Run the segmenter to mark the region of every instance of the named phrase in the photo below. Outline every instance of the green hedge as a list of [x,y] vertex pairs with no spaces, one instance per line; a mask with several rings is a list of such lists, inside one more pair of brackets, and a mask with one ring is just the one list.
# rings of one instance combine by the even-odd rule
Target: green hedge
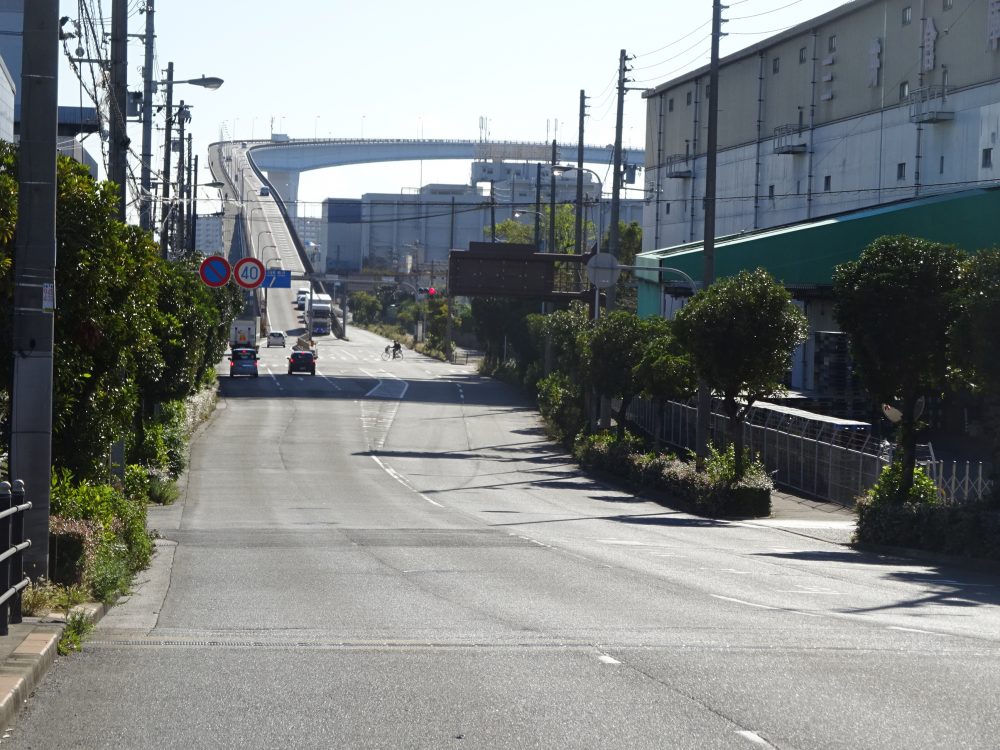
[[738,481],[733,478],[731,468],[725,463],[732,460],[732,452],[712,452],[707,473],[698,473],[693,465],[671,455],[644,451],[641,439],[628,433],[623,440],[618,441],[613,433],[605,432],[578,438],[574,446],[574,456],[582,465],[622,477],[634,488],[663,494],[669,497],[670,502],[698,515],[715,518],[734,517],[769,517],[771,510],[771,491],[774,485],[759,463],[751,462],[744,477]]
[[914,470],[913,483],[906,497],[900,492],[901,465],[897,462],[883,468],[876,485],[857,501],[858,518],[855,536],[856,543],[911,549],[988,560],[1000,560],[1000,512],[995,505],[988,503],[944,504],[932,478],[918,467]]
[[856,542],[921,550],[947,554],[1000,561],[1000,511],[986,504],[889,504],[874,502],[867,497],[860,500],[857,506],[858,518]]

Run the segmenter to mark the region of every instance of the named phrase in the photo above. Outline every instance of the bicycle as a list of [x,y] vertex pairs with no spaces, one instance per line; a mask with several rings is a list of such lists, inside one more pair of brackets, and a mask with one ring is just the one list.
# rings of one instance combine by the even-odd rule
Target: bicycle
[[395,351],[391,350],[388,346],[381,354],[381,359],[385,361],[398,359],[403,360],[403,354],[401,350]]

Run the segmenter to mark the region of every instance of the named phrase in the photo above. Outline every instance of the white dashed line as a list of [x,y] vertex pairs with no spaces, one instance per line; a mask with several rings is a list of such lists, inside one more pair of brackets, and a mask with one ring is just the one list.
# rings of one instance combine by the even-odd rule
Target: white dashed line
[[779,608],[750,602],[738,599],[715,594],[711,594],[712,597],[722,600],[737,603],[756,608],[770,610],[777,610]]
[[437,507],[445,507],[422,493],[418,492],[404,477],[381,461],[378,457],[373,455],[372,458],[388,475],[405,487],[410,490],[429,503]]
[[942,634],[924,630],[899,626],[887,626],[887,629],[908,632],[924,634],[931,635],[942,635]]
[[740,730],[735,733],[760,747],[769,748],[773,748],[774,746],[767,742],[756,733],[748,730]]
[[600,652],[598,657],[600,661],[606,664],[613,665],[617,665],[621,663],[621,662],[608,655]]

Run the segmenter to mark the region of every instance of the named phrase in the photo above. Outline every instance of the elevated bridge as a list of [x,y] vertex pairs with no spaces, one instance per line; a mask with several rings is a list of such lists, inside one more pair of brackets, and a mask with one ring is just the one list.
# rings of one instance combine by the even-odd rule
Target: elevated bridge
[[[550,162],[552,157],[552,143],[412,139],[328,139],[272,140],[222,144],[232,150],[245,151],[250,162],[257,170],[267,173],[267,180],[287,204],[297,202],[300,173],[305,171],[366,163],[424,160],[492,160]],[[610,146],[588,146],[584,145],[584,164],[611,164],[614,149]],[[556,145],[556,159],[563,163],[575,163],[577,158],[577,143]],[[629,169],[644,166],[644,150],[623,151],[623,169]]]

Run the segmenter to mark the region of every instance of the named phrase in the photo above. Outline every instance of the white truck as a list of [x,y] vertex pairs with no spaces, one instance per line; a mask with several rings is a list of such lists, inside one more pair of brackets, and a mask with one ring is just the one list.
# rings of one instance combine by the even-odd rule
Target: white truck
[[305,319],[308,321],[312,334],[331,334],[332,318],[332,298],[329,294],[319,293],[314,293],[311,298],[307,298],[306,302]]
[[257,322],[255,318],[241,318],[233,321],[231,325],[230,334],[230,348],[257,348]]

